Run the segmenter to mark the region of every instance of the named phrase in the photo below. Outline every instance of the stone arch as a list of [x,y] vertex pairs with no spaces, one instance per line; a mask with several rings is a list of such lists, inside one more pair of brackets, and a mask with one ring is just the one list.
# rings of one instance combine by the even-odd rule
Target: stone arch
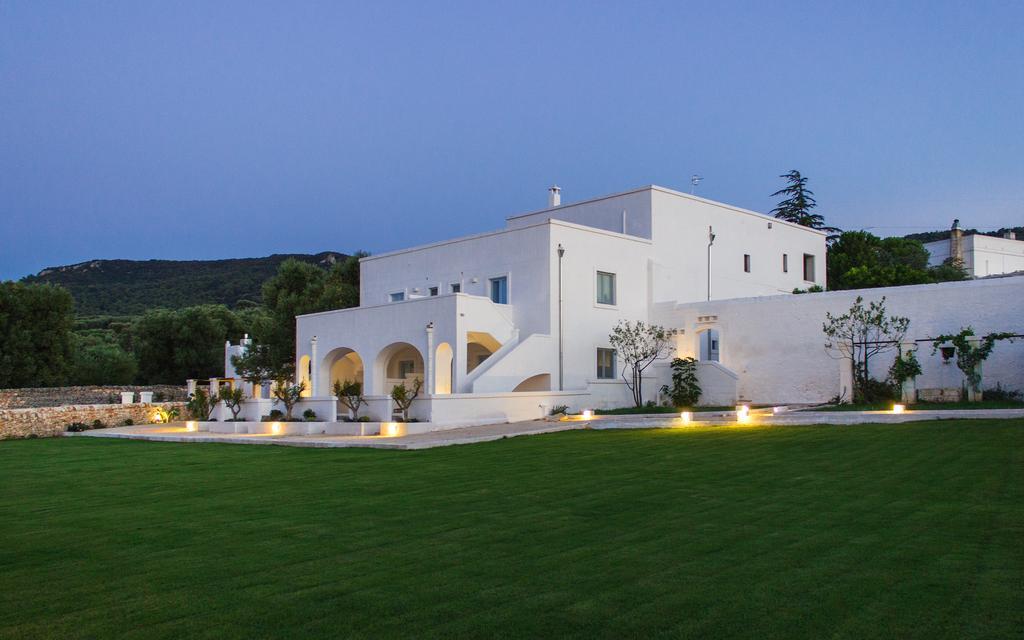
[[454,361],[453,350],[450,344],[446,342],[442,342],[436,349],[435,354],[435,363],[434,374],[435,378],[434,393],[439,395],[452,394],[453,366]]
[[501,348],[501,343],[489,333],[485,332],[469,331],[467,335],[466,364],[466,370],[468,374],[481,364],[495,352]]
[[375,388],[382,394],[389,394],[394,387],[403,382],[409,383],[417,377],[425,381],[425,374],[424,359],[418,348],[408,342],[397,342],[384,347],[377,355],[374,367],[374,376]]
[[334,349],[326,354],[323,360],[320,379],[320,395],[333,395],[333,389],[335,382],[355,381],[363,384],[364,394],[366,393],[365,372],[362,358],[354,349],[344,347]]
[[309,397],[313,395],[313,391],[311,382],[312,374],[312,365],[310,356],[304,355],[299,358],[297,382],[303,384],[303,389],[301,393],[301,397]]
[[551,377],[549,373],[542,373],[526,378],[513,389],[513,392],[551,391]]

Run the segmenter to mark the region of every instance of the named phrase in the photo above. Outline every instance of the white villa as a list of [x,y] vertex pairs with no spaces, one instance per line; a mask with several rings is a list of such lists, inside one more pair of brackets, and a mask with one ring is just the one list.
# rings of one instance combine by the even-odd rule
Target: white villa
[[[1024,278],[798,295],[792,290],[826,286],[826,234],[754,212],[657,186],[646,187],[571,204],[561,204],[559,187],[550,188],[547,208],[507,218],[500,230],[362,258],[359,307],[297,317],[297,378],[307,384],[303,404],[330,422],[340,413],[331,392],[336,381],[362,381],[368,405],[360,411],[374,421],[392,421],[391,391],[397,384],[423,380],[423,389],[410,415],[436,428],[543,417],[553,406],[566,405],[572,410],[626,406],[632,403],[608,335],[619,320],[652,322],[672,330],[676,355],[698,357],[703,404],[725,405],[737,402],[822,402],[841,393],[850,382],[824,351],[821,324],[825,311],[845,311],[858,293],[872,300],[886,294],[894,311],[910,315],[917,338],[973,323],[979,332],[1018,330]],[[1024,382],[1024,359],[1019,348],[1001,348],[986,366],[1008,382]],[[652,366],[645,381],[645,399],[658,401],[660,386],[669,382],[668,361]],[[950,369],[924,362],[926,383],[949,386]],[[234,377],[229,358],[244,347],[227,347],[226,377]],[[974,306],[975,313],[954,302],[958,298]]]
[[1013,232],[1006,232],[1003,237],[998,237],[975,233],[965,234],[959,224],[959,220],[955,220],[951,228],[949,238],[923,244],[929,255],[929,266],[939,265],[950,258],[961,263],[970,277],[982,277],[1019,272],[1024,272],[1024,241],[1018,240]]

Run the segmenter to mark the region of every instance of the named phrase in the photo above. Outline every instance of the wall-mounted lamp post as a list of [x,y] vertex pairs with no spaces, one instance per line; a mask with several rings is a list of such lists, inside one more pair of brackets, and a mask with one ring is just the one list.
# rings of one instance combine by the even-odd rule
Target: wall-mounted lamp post
[[557,248],[558,258],[558,326],[559,334],[558,345],[559,349],[558,376],[558,387],[559,391],[564,391],[563,366],[564,359],[563,342],[563,337],[562,310],[563,306],[562,295],[562,262],[565,252],[564,247],[560,243]]
[[709,225],[707,252],[707,300],[710,301],[711,297],[711,248],[716,237],[712,227]]

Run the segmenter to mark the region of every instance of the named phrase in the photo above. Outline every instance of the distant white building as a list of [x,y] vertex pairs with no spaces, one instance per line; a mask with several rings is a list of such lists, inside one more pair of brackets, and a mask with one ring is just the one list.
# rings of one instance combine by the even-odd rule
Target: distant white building
[[929,253],[929,266],[940,265],[951,258],[960,262],[971,277],[981,277],[1018,272],[1024,272],[1024,241],[1017,240],[1013,232],[1007,232],[1002,238],[978,234],[965,235],[959,224],[959,220],[955,220],[951,229],[950,238],[923,244]]

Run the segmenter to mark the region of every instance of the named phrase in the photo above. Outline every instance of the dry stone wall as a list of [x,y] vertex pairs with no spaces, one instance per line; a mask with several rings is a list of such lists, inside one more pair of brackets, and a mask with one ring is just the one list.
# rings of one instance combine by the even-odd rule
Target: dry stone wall
[[107,426],[120,426],[130,419],[134,424],[143,424],[151,422],[156,407],[178,408],[179,412],[184,413],[184,402],[171,402],[171,403],[119,405],[108,404],[70,405],[63,406],[9,409],[0,409],[0,440],[35,437],[52,437],[61,435],[69,424],[79,422],[91,425],[95,420],[99,420]]
[[10,389],[0,390],[0,409],[32,408],[41,407],[57,407],[69,405],[87,405],[120,403],[120,392],[131,391],[136,392],[136,400],[138,400],[138,392],[147,391],[163,395],[163,401],[183,401],[186,397],[186,388],[182,386],[165,385],[143,386],[88,386]]

